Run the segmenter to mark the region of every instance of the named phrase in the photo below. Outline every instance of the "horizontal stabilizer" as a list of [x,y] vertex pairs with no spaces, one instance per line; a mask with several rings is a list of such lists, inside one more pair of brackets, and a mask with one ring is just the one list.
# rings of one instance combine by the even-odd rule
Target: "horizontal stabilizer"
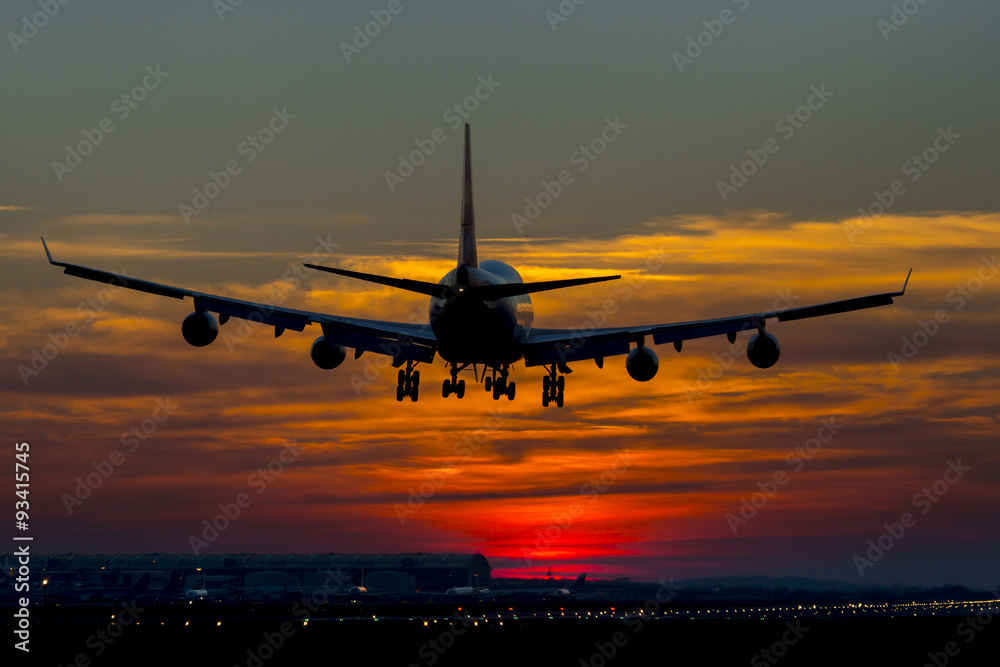
[[406,279],[396,278],[341,269],[304,263],[306,267],[321,271],[374,283],[423,294],[430,296],[441,296],[443,290],[447,291],[448,287],[440,284]]
[[466,289],[484,301],[493,301],[504,298],[589,284],[620,279],[620,275],[596,277],[527,283],[517,283],[474,286]]
[[486,302],[517,296],[619,279],[620,275],[527,283],[517,283],[470,286],[453,286],[399,278],[390,277],[304,263],[306,267],[348,277],[440,298],[447,298],[449,293],[459,292],[468,297],[474,297]]

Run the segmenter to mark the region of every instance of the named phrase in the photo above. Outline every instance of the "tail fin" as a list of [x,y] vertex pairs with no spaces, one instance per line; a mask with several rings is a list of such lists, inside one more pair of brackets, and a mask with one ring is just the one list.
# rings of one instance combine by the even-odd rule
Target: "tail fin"
[[578,590],[583,588],[586,580],[587,573],[581,573],[570,586],[570,590]]
[[465,266],[471,268],[478,268],[478,259],[474,215],[471,164],[470,126],[466,122],[465,129],[463,189],[462,200],[461,223],[459,243],[458,262],[459,267]]

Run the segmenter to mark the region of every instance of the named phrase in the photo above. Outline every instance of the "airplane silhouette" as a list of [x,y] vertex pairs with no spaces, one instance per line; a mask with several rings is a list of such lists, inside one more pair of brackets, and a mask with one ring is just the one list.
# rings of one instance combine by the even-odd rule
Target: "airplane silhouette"
[[679,353],[684,340],[725,334],[733,344],[739,331],[757,330],[745,346],[749,361],[758,368],[769,368],[777,362],[781,351],[777,339],[765,330],[767,320],[790,321],[892,304],[894,297],[904,296],[909,273],[901,291],[853,298],[823,304],[699,321],[583,330],[535,328],[530,294],[618,279],[619,275],[525,283],[514,268],[500,260],[478,260],[472,189],[470,130],[466,123],[460,234],[457,265],[436,283],[364,273],[306,263],[304,267],[430,296],[429,324],[380,321],[309,312],[239,300],[161,284],[54,260],[42,238],[48,261],[73,276],[176,299],[192,298],[195,310],[182,322],[182,335],[188,343],[199,348],[214,342],[221,326],[233,317],[273,325],[276,338],[286,330],[303,331],[306,325],[318,324],[323,332],[311,346],[311,359],[321,369],[331,370],[343,364],[351,348],[357,360],[365,351],[391,356],[393,368],[398,368],[396,400],[419,399],[420,373],[415,366],[442,357],[451,374],[442,384],[442,396],[464,398],[467,383],[457,375],[471,367],[477,380],[498,400],[503,396],[513,401],[517,384],[509,379],[511,366],[522,359],[527,367],[542,366],[547,372],[543,379],[542,404],[564,406],[565,376],[571,372],[568,363],[593,359],[602,369],[605,357],[626,355],[625,367],[631,378],[644,383],[656,375],[660,360],[649,344],[673,343]]

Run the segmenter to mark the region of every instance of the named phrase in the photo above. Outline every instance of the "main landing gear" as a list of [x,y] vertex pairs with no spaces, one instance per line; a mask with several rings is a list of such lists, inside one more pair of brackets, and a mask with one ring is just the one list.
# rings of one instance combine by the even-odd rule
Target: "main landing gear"
[[396,401],[403,401],[405,397],[409,397],[412,402],[417,402],[419,394],[419,388],[420,372],[414,370],[415,363],[411,360],[406,361],[406,369],[400,369],[398,372],[398,383],[396,393]]
[[456,375],[468,364],[461,366],[457,366],[453,365],[451,369],[451,379],[444,380],[442,388],[442,396],[447,399],[452,392],[461,400],[465,394],[465,380],[458,380]]
[[492,375],[484,377],[484,384],[486,391],[492,391],[494,400],[499,400],[501,396],[505,396],[510,400],[514,400],[516,389],[516,382],[508,382],[509,366],[506,364],[499,368],[495,367],[492,370]]
[[543,378],[542,403],[543,407],[548,407],[550,402],[554,402],[559,408],[563,407],[564,403],[565,376],[559,373],[569,373],[570,369],[564,365],[551,364],[551,367],[546,367],[548,375]]

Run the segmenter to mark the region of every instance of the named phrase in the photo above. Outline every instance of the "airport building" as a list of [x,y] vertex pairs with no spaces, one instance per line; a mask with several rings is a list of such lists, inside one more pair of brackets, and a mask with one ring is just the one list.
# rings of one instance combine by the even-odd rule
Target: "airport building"
[[[95,555],[66,554],[31,557],[31,567],[36,577],[45,577],[51,593],[85,600],[160,589],[175,583],[178,587],[256,591],[283,589],[305,591],[324,589],[331,594],[345,593],[353,586],[362,585],[372,594],[427,592],[443,592],[452,587],[468,586],[483,587],[491,583],[491,567],[482,554],[242,554],[217,555],[169,554]],[[18,566],[14,556],[3,556],[4,573],[13,574]]]

